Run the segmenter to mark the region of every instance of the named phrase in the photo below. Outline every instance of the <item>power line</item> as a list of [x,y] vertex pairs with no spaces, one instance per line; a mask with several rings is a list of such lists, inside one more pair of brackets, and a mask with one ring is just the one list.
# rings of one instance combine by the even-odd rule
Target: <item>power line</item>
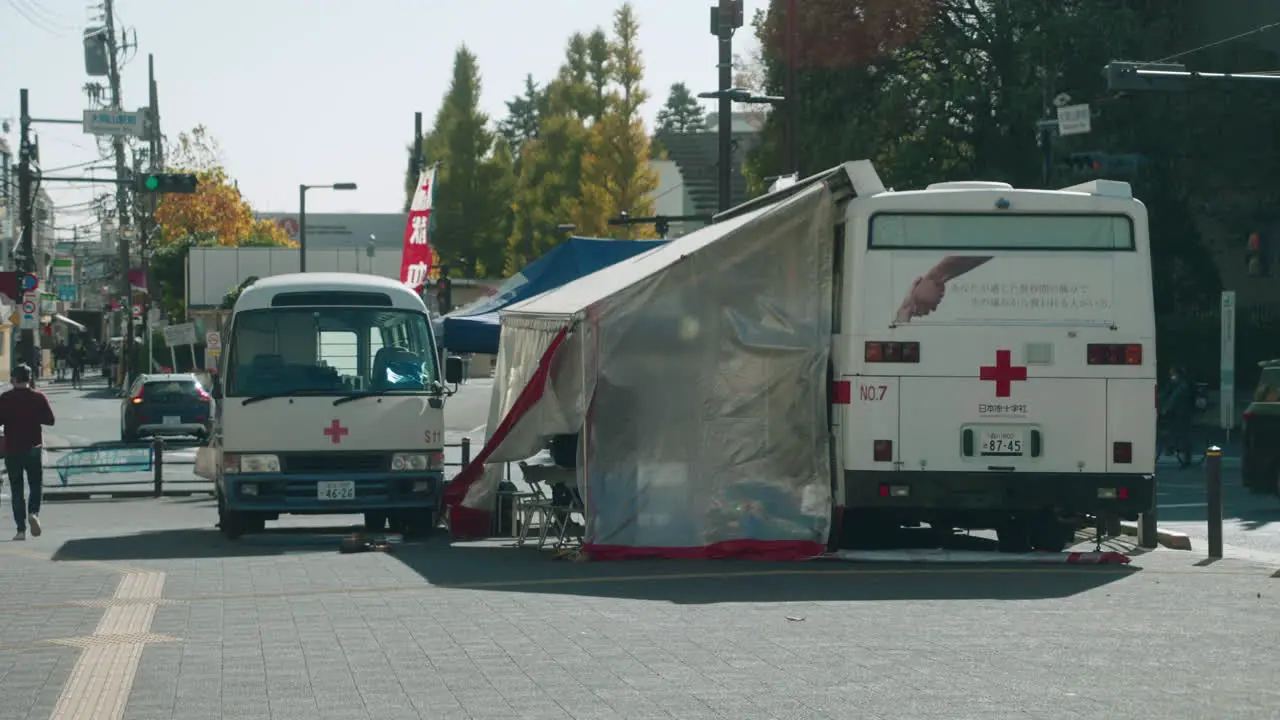
[[1274,23],[1263,25],[1248,31],[1216,41],[1185,51],[1170,56],[1149,64],[1164,64],[1176,59],[1189,55],[1238,41],[1246,38],[1280,28],[1280,23]]
[[64,36],[65,32],[56,30],[48,25],[46,21],[41,21],[16,0],[7,0],[8,4],[25,20],[30,24],[50,35],[57,36]]

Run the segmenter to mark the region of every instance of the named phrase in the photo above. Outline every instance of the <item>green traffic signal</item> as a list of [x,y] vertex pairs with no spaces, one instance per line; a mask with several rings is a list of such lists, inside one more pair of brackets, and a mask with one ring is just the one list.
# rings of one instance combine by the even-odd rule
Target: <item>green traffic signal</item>
[[140,192],[163,194],[191,194],[196,192],[199,184],[198,178],[195,174],[185,173],[156,173],[143,176],[138,176],[136,188]]

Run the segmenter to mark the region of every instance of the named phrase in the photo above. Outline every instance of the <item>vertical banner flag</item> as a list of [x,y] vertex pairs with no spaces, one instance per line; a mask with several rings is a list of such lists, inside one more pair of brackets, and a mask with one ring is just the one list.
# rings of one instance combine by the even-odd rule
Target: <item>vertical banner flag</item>
[[433,166],[422,172],[409,210],[403,251],[400,281],[410,287],[416,292],[420,292],[428,279],[432,264],[432,253],[430,243],[431,217],[437,172],[437,166]]

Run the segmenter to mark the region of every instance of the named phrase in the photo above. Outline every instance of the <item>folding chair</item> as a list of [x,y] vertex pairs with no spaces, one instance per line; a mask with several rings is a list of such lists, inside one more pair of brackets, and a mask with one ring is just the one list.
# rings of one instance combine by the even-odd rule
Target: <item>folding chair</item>
[[543,546],[551,525],[555,522],[555,509],[550,498],[544,490],[544,480],[547,470],[555,469],[544,466],[531,466],[521,460],[518,464],[526,483],[531,487],[531,492],[517,494],[515,498],[520,526],[516,546],[523,546],[528,539],[529,531],[536,515],[539,523],[539,549]]

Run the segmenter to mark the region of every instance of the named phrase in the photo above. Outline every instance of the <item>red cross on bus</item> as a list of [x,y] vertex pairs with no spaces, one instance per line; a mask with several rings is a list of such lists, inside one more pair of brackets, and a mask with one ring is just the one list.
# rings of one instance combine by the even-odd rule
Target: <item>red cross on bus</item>
[[332,444],[339,444],[342,437],[349,434],[349,429],[341,426],[340,421],[336,419],[333,419],[330,426],[323,430],[323,434],[331,438]]
[[996,386],[996,397],[1011,397],[1012,381],[1027,381],[1027,367],[1016,367],[1012,365],[1011,350],[997,350],[995,366],[980,366],[980,380],[994,382]]

